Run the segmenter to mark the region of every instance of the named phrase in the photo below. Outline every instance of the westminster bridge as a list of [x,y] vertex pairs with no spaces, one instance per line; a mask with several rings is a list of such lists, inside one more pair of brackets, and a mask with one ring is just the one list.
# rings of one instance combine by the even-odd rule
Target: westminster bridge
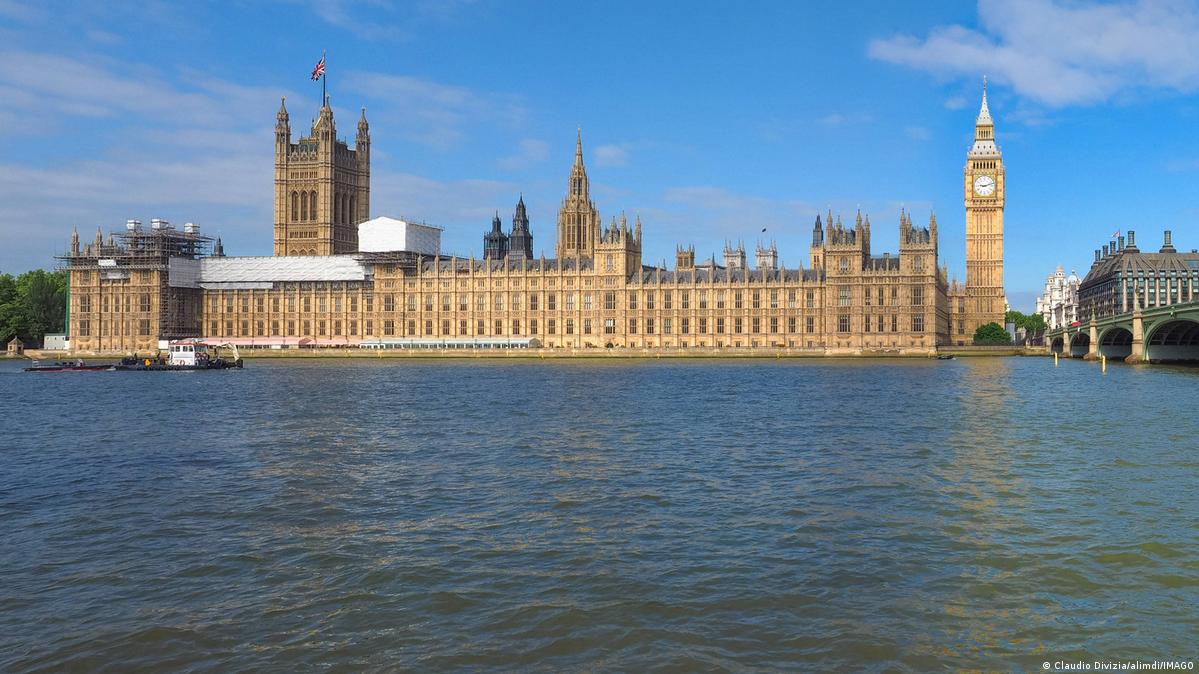
[[1078,325],[1047,331],[1045,338],[1046,348],[1051,352],[1084,359],[1118,358],[1130,363],[1190,361],[1199,362],[1199,301],[1165,305],[1125,313],[1093,318]]

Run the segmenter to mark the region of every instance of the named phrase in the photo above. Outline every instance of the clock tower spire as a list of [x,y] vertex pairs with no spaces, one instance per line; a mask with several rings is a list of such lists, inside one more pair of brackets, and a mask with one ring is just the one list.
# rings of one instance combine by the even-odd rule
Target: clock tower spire
[[986,81],[984,76],[982,99],[975,126],[974,142],[968,152],[964,175],[966,222],[966,271],[965,334],[968,338],[978,326],[992,322],[1004,325],[1006,302],[1003,280],[1003,219],[1005,203],[1005,172],[1001,150],[995,143],[994,126],[987,100]]

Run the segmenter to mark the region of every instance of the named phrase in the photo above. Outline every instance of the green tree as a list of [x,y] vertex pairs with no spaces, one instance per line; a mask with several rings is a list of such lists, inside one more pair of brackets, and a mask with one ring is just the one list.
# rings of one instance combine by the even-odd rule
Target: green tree
[[68,279],[65,271],[48,272],[43,270],[33,270],[14,277],[9,274],[0,274],[0,345],[6,344],[14,337],[18,337],[30,346],[40,344],[45,334],[62,331],[65,326],[65,316]]
[[1047,324],[1044,318],[1041,314],[1034,313],[1026,316],[1024,327],[1027,331],[1034,332],[1038,332],[1047,329]]
[[1011,337],[1002,326],[995,322],[992,322],[979,326],[973,336],[973,343],[976,345],[1007,345],[1011,344]]
[[1014,310],[1008,310],[1005,315],[1006,322],[1014,324],[1016,328],[1024,328],[1026,331],[1035,332],[1046,329],[1047,326],[1043,317],[1039,313],[1027,314]]

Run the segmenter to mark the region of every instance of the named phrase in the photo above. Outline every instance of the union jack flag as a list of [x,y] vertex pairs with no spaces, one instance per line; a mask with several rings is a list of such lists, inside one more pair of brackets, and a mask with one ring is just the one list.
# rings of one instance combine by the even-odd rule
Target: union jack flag
[[325,59],[325,55],[323,54],[321,60],[315,65],[311,78],[314,82],[324,76],[326,66]]

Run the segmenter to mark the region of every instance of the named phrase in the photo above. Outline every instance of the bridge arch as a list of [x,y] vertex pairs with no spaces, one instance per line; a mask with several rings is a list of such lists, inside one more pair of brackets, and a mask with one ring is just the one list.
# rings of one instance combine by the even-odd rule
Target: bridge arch
[[1088,333],[1084,332],[1079,332],[1070,340],[1070,345],[1069,356],[1076,358],[1082,358],[1088,354],[1090,346],[1090,338]]
[[1199,362],[1199,322],[1185,319],[1169,319],[1154,326],[1145,341],[1146,359],[1151,362]]
[[1118,326],[1113,326],[1100,335],[1098,351],[1099,355],[1112,359],[1118,358],[1123,359],[1132,354],[1132,332],[1126,328]]
[[1052,339],[1051,344],[1051,352],[1060,354],[1064,353],[1065,342],[1063,336],[1057,336]]

